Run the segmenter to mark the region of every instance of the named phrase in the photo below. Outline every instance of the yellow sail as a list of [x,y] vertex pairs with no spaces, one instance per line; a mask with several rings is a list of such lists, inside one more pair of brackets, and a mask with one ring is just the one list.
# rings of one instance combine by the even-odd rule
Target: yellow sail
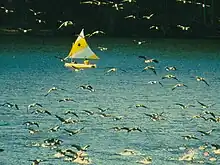
[[82,29],[82,30],[75,42],[75,44],[74,42],[68,56],[65,58],[71,58],[88,59],[99,59],[99,58],[90,48],[87,43],[85,39],[84,33],[84,29]]

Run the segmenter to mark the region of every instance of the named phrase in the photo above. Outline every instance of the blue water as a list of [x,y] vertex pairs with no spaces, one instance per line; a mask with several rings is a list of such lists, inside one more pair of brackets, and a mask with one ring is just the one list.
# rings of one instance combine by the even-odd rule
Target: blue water
[[[178,161],[179,157],[183,155],[185,151],[179,148],[183,147],[197,149],[206,142],[220,144],[219,122],[206,121],[200,118],[191,118],[195,115],[201,114],[205,110],[211,111],[220,117],[220,93],[220,52],[219,41],[185,40],[176,40],[146,39],[148,44],[136,45],[129,39],[92,39],[88,41],[91,47],[101,59],[93,62],[97,64],[98,68],[75,72],[67,69],[55,56],[65,57],[68,53],[73,39],[19,38],[9,38],[1,39],[0,50],[0,104],[7,102],[19,105],[19,110],[0,105],[0,148],[5,149],[0,154],[0,165],[29,165],[33,159],[42,159],[46,161],[41,164],[74,164],[53,157],[57,149],[38,147],[31,147],[27,145],[36,142],[42,143],[46,138],[58,138],[64,141],[59,148],[71,148],[71,144],[85,145],[89,143],[90,147],[87,152],[94,165],[132,165],[147,156],[152,157],[152,164],[158,165],[165,164],[186,164],[182,161]],[[62,117],[67,118],[71,116],[75,119],[72,115],[63,115],[67,109],[72,109],[79,115],[79,119],[84,121],[74,124],[66,125],[61,123],[54,115],[56,114]],[[150,71],[141,72],[146,65],[138,56],[140,55],[159,60],[158,64],[148,64],[155,66],[157,75]],[[51,116],[44,114],[32,114],[33,108],[27,113],[27,106],[35,102],[42,104],[44,108],[51,112]],[[39,123],[41,132],[31,135],[23,123],[26,121],[34,121]],[[120,120],[114,121],[112,117],[102,118],[95,112],[100,112],[96,107],[109,108],[105,113],[124,117]],[[140,127],[142,132],[113,131],[111,127]],[[153,121],[143,113],[160,113],[164,112],[163,116],[166,120]],[[116,154],[127,148],[138,151],[142,155],[124,156]],[[207,159],[214,156],[217,160],[212,164],[220,164],[219,156],[214,154],[209,144],[210,157],[206,158],[202,156],[196,158],[203,161],[212,163]],[[69,136],[63,129],[75,129],[85,127],[80,134]],[[162,80],[161,77],[167,74],[173,74],[181,81],[171,80]],[[85,84],[89,84],[94,87],[95,92],[89,92],[78,87]],[[192,104],[196,106],[186,109],[182,109],[174,103]],[[217,103],[208,109],[202,109],[197,100],[207,104]],[[213,128],[217,129],[209,135],[201,136],[198,130],[208,131]],[[184,140],[183,135],[194,135],[201,140]],[[44,97],[48,90],[54,86],[65,90],[55,91]],[[51,133],[47,130],[56,125],[62,126],[59,131]],[[210,85],[196,81],[195,76],[204,77]],[[177,71],[168,72],[163,68],[167,66],[177,66]],[[172,91],[171,88],[178,83],[185,83],[188,87],[181,87]],[[77,102],[60,102],[56,101],[68,97],[72,98]],[[152,80],[161,81],[163,88],[158,84],[147,84]],[[117,72],[109,73],[105,72],[112,67],[118,68]],[[145,104],[148,108],[136,108],[135,104]],[[89,110],[96,113],[90,116],[81,110]],[[99,50],[97,46],[103,46],[109,49],[103,52]],[[206,114],[205,117],[212,117]],[[31,127],[36,129],[35,125]]]

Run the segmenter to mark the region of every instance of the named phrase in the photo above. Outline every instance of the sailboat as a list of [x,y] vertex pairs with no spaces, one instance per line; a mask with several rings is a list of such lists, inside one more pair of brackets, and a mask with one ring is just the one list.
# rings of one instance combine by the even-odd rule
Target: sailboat
[[[95,60],[100,58],[90,49],[90,48],[86,41],[84,34],[84,29],[82,29],[75,42],[75,43],[72,44],[72,47],[68,55],[64,60],[71,59],[71,62],[65,62],[64,66],[68,68],[80,69],[95,68],[96,68],[96,64],[92,64],[88,63],[88,60]],[[74,61],[73,63],[73,59],[83,59],[85,60],[84,63],[77,63]]]

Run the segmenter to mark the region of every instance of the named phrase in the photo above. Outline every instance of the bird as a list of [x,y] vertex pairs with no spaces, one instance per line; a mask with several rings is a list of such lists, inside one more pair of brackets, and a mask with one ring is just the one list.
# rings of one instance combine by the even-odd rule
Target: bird
[[142,72],[148,70],[154,71],[153,72],[156,76],[157,74],[154,66],[146,66],[142,71]]
[[0,8],[4,10],[5,13],[11,13],[16,12],[14,10],[10,10],[5,8],[6,7],[1,6]]
[[33,134],[41,132],[39,130],[31,129],[33,128],[28,128],[30,134]]
[[17,28],[19,29],[17,30],[23,31],[21,32],[26,33],[32,31],[31,27],[30,29]]
[[159,61],[155,59],[149,59],[145,56],[138,56],[139,58],[143,58],[145,63],[150,63],[154,62],[155,63],[159,63]]
[[177,27],[178,27],[185,31],[189,30],[190,27],[188,26],[177,25]]
[[33,104],[29,104],[27,108],[27,111],[31,110],[29,109],[36,106],[43,107],[40,103],[31,103]]
[[90,146],[91,145],[86,145],[82,147],[80,145],[72,144],[71,146],[75,148],[79,151],[87,151],[87,150]]
[[28,122],[24,122],[22,125],[30,126],[31,125],[36,125],[39,129],[39,124],[36,122],[26,121]]
[[148,107],[142,104],[136,104],[135,106],[136,108],[140,107],[144,108],[148,108]]
[[59,99],[58,102],[64,102],[71,101],[75,102],[76,101],[71,98],[65,98],[63,99]]
[[137,131],[142,132],[142,130],[140,128],[136,127],[128,128],[130,127],[123,127],[119,129],[123,130],[123,129],[128,131],[126,132]]
[[144,40],[140,41],[134,40],[132,41],[138,45],[140,45],[146,43],[146,41]]
[[95,107],[96,108],[100,110],[100,112],[105,112],[105,111],[110,109],[111,108],[107,108],[103,109],[105,108]]
[[201,136],[208,135],[209,135],[215,130],[217,129],[212,129],[208,131],[197,131],[201,133]]
[[112,72],[116,72],[117,68],[112,68],[108,70],[107,69],[107,73]]
[[57,130],[61,127],[58,125],[55,126],[51,128],[49,128],[50,133],[51,132],[54,132],[59,131]]
[[105,51],[109,49],[105,47],[100,47],[99,45],[98,49],[101,51]]
[[32,161],[32,165],[39,165],[40,162],[42,162],[44,161],[40,159],[37,159],[33,160],[29,160]]
[[151,157],[147,157],[143,159],[135,162],[138,162],[136,163],[143,164],[152,164],[152,158]]
[[175,76],[171,74],[168,74],[164,76],[163,75],[162,79],[174,79],[178,81],[179,81],[176,76]]
[[124,0],[120,1],[123,3],[136,3],[136,0]]
[[164,120],[164,118],[162,118],[162,116],[164,112],[160,112],[162,113],[156,113],[150,114],[144,113],[145,115],[150,117],[153,121],[162,120]]
[[205,78],[197,76],[196,77],[197,82],[198,81],[203,81],[208,87],[209,85],[205,79]]
[[72,124],[78,122],[75,120],[71,120],[71,118],[65,119],[57,115],[54,116],[59,119],[62,123],[63,124]]
[[49,115],[53,115],[47,110],[43,109],[37,109],[32,112],[33,113],[37,114],[40,113],[45,113]]
[[151,17],[155,14],[152,14],[148,16],[144,16],[141,18],[147,19],[151,19]]
[[189,105],[191,104],[186,105],[179,103],[175,103],[175,105],[179,105],[182,109],[185,109],[189,107],[196,107],[193,105]]
[[102,31],[97,30],[95,31],[90,34],[85,35],[85,37],[89,37],[87,38],[94,36],[92,35],[101,34],[106,34],[106,33]]
[[151,84],[156,84],[159,83],[163,88],[163,84],[159,81],[150,81],[146,83]]
[[82,110],[82,111],[87,113],[89,115],[94,115],[94,112],[87,110]]
[[35,17],[36,16],[44,13],[46,12],[36,12],[32,9],[29,9],[29,11],[31,11]]
[[166,66],[165,69],[167,71],[176,71],[178,69],[174,66]]
[[123,4],[124,3],[120,3],[118,4],[116,3],[111,6],[117,10],[117,11],[122,10],[124,9]]
[[123,18],[127,19],[131,18],[136,19],[136,16],[134,15],[130,15],[126,16]]
[[54,56],[55,58],[60,59],[61,62],[65,62],[68,61],[64,58],[56,56]]
[[51,87],[53,88],[50,88],[44,96],[46,96],[44,97],[49,96],[47,95],[53,91],[55,91],[59,89],[62,90],[66,90],[64,89],[55,87]]
[[209,114],[214,118],[216,118],[216,114],[215,116],[214,112],[208,111],[203,111],[204,114]]
[[90,92],[94,92],[96,90],[90,85],[81,85],[80,88],[83,89],[89,90]]
[[71,21],[66,21],[62,22],[62,23],[58,28],[58,30],[62,28],[63,27],[65,27],[74,25],[75,24]]
[[153,26],[155,25],[151,26],[150,25],[149,29],[154,29],[159,30],[159,27],[157,26]]
[[40,23],[44,23],[45,25],[46,21],[40,19],[36,19],[35,18],[36,22]]
[[187,85],[180,83],[178,84],[177,84],[172,87],[172,91],[178,87],[189,87]]
[[72,114],[78,118],[80,117],[73,111],[69,110],[68,110],[63,114],[67,115],[68,114]]
[[78,133],[84,129],[84,127],[81,128],[76,130],[69,130],[64,128],[65,131],[68,132],[69,135],[71,136]]
[[108,2],[104,2],[95,0],[90,0],[92,1],[84,1],[79,3],[82,4],[88,4],[101,6],[99,5],[105,5],[110,4]]
[[199,138],[198,138],[193,135],[183,135],[185,136],[181,136],[186,140],[192,139],[199,140]]
[[1,106],[6,106],[10,108],[15,107],[18,111],[19,109],[19,108],[17,104],[9,103],[10,102],[6,102],[0,105]]
[[208,105],[205,104],[197,100],[197,101],[202,107],[203,108],[209,108],[214,105],[216,104],[216,103]]

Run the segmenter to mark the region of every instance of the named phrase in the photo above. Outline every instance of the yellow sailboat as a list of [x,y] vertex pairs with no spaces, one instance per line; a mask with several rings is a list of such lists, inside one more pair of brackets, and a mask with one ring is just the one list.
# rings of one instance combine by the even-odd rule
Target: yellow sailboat
[[[99,58],[90,48],[85,39],[84,33],[84,29],[82,29],[80,33],[75,42],[76,43],[73,43],[72,47],[68,55],[64,60],[71,59],[71,61],[72,62],[66,62],[64,65],[65,67],[70,68],[79,69],[96,68],[96,64],[91,64],[90,65],[89,60],[92,60],[99,59]],[[77,63],[72,61],[74,59],[84,59],[84,63]]]

